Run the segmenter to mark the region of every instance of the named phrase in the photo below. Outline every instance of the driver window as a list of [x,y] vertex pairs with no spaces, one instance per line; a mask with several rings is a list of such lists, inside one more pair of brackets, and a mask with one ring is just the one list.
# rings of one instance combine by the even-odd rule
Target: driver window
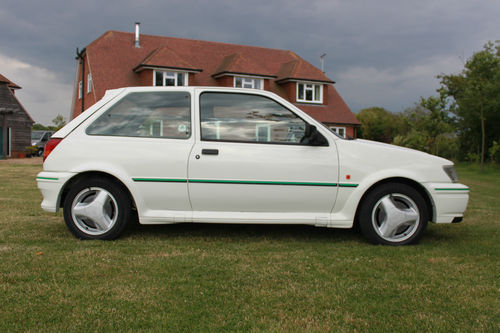
[[305,133],[306,126],[304,121],[292,112],[273,100],[263,96],[233,93],[218,93],[206,92],[201,95],[200,100],[201,126],[201,140],[218,141],[253,142],[299,144]]

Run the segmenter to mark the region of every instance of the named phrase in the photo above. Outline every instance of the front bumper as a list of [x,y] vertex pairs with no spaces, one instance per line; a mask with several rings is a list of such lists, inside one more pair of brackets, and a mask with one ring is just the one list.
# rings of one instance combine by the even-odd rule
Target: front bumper
[[451,223],[458,220],[457,218],[463,217],[463,214],[466,210],[469,198],[469,193],[470,191],[468,187],[462,184],[454,183],[429,183],[424,184],[428,192],[432,197],[434,213],[432,221],[438,223]]
[[42,209],[49,212],[57,212],[60,205],[60,201],[62,190],[67,181],[75,175],[74,173],[58,172],[49,172],[43,171],[38,174],[36,178],[37,184],[42,194],[43,198],[41,205]]

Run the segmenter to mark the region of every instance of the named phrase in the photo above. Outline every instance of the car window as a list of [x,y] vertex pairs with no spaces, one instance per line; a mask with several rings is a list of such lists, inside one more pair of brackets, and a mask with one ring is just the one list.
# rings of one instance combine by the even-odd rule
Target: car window
[[127,95],[103,114],[87,128],[86,133],[92,135],[124,136],[137,137],[148,137],[186,139],[190,137],[191,129],[190,100],[190,94],[187,92],[135,92]]
[[257,95],[233,93],[219,93],[205,92],[200,97],[201,140],[220,141],[253,142],[299,144],[305,132],[305,122],[291,111],[280,104],[266,97]]

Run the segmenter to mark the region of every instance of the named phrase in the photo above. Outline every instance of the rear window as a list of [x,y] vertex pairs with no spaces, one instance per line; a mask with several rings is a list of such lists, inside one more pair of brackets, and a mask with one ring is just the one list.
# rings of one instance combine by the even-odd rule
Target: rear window
[[135,92],[127,95],[97,119],[86,129],[86,133],[90,135],[141,137],[184,139],[190,138],[191,133],[191,125],[190,94],[187,92]]

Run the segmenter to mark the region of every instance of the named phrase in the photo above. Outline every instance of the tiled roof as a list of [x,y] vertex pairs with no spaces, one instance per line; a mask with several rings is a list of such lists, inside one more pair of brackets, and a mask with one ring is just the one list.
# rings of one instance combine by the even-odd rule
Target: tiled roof
[[156,49],[143,60],[135,70],[148,66],[152,67],[163,68],[182,69],[196,71],[203,71],[197,68],[180,56],[173,50],[165,46],[163,46]]
[[316,81],[328,83],[335,83],[327,77],[317,68],[312,65],[301,58],[296,59],[291,61],[283,64],[280,69],[277,76],[278,76],[277,81],[281,82],[289,80],[303,80]]
[[225,74],[246,74],[258,76],[276,77],[276,75],[263,64],[257,64],[254,60],[240,52],[234,53],[223,58],[218,68],[213,75],[215,77]]
[[[284,85],[288,80],[302,80],[333,83],[325,74],[291,51],[251,46],[140,34],[140,48],[134,47],[135,34],[131,33],[114,31],[108,31],[86,47],[86,54],[93,81],[95,98],[100,99],[108,89],[139,85],[138,75],[135,71],[139,71],[145,67],[174,68],[197,71],[189,80],[189,86],[218,86],[217,75],[232,74],[244,74],[269,77],[269,90],[285,98],[286,92]],[[328,104],[323,107],[322,121],[358,124],[357,120],[332,85],[328,85]],[[315,113],[316,107],[297,105],[307,112]]]
[[4,76],[1,73],[0,76],[0,82],[5,83],[11,88],[16,89],[21,89],[21,87],[16,84],[8,79]]

